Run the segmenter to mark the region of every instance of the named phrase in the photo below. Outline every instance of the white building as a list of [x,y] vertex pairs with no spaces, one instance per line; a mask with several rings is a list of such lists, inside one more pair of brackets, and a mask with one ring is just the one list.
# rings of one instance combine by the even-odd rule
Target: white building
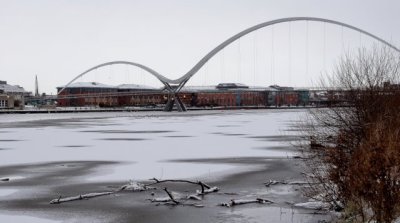
[[5,81],[0,81],[0,109],[12,109],[14,108],[19,109],[23,109],[24,107],[24,95],[26,92],[23,88],[17,85],[10,85]]

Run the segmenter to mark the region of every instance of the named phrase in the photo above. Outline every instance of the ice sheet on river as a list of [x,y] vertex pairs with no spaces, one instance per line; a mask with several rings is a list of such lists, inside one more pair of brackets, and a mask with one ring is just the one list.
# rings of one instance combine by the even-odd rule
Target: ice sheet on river
[[[289,127],[291,121],[297,120],[302,111],[278,110],[261,110],[259,111],[218,111],[211,114],[206,112],[170,113],[155,112],[147,113],[94,113],[17,115],[13,114],[0,116],[2,131],[0,135],[0,147],[9,148],[1,151],[0,161],[1,165],[63,161],[117,161],[122,163],[113,169],[108,168],[101,170],[102,174],[90,179],[94,180],[107,178],[107,180],[147,179],[152,177],[165,178],[175,178],[190,177],[202,175],[212,179],[221,171],[230,170],[234,165],[223,164],[167,162],[168,160],[242,157],[286,157],[294,154],[287,150],[276,150],[277,147],[288,146],[284,141],[286,136],[290,139],[294,132],[287,133],[283,131]],[[278,135],[282,140],[276,140]],[[268,151],[268,147],[275,148]],[[6,120],[15,120],[12,123]]]

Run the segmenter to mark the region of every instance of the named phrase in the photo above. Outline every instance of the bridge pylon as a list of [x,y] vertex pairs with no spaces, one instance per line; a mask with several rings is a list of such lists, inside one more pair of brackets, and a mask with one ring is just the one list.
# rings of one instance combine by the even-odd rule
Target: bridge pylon
[[180,84],[176,85],[170,85],[169,83],[163,82],[168,92],[168,99],[165,107],[164,110],[168,112],[173,110],[174,106],[174,104],[178,112],[184,112],[188,110],[182,101],[179,96],[179,93],[182,88],[186,83],[188,81],[184,80],[186,81],[182,81]]
[[184,112],[187,111],[186,107],[181,100],[178,95],[179,94],[169,94],[168,96],[168,100],[166,105],[164,109],[164,111],[166,111],[168,112],[173,110],[175,104],[177,110],[180,112]]

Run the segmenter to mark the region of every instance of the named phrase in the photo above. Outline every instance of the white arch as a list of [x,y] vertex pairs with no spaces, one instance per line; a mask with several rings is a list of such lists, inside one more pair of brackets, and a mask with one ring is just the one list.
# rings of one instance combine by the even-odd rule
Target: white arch
[[73,79],[62,88],[57,94],[59,94],[62,92],[71,84],[76,80],[81,77],[90,72],[101,67],[117,64],[125,64],[135,66],[140,68],[146,71],[157,78],[159,80],[165,85],[168,83],[172,82],[172,80],[167,78],[150,68],[144,65],[138,63],[126,61],[111,61],[113,62],[108,62],[100,64],[91,68],[80,74]]
[[321,18],[313,17],[290,17],[286,18],[278,19],[259,24],[244,30],[235,35],[223,42],[212,50],[206,55],[190,70],[186,74],[179,78],[168,82],[174,84],[179,84],[187,81],[203,67],[208,60],[209,60],[224,48],[236,40],[252,32],[265,27],[280,23],[284,23],[294,21],[310,21],[323,22],[337,25],[346,27],[353,30],[360,32],[371,37],[388,46],[394,50],[400,53],[400,50],[396,47],[388,42],[368,32],[354,26],[344,23],[338,21]]
[[209,60],[224,48],[236,40],[252,32],[265,27],[280,23],[283,23],[295,21],[310,21],[323,22],[337,25],[345,27],[362,33],[375,39],[391,48],[396,51],[400,53],[400,50],[396,47],[388,42],[368,32],[354,26],[344,23],[338,21],[321,18],[313,17],[290,17],[286,18],[278,19],[259,24],[244,30],[240,32],[223,42],[212,50],[207,54],[191,69],[185,74],[181,77],[177,79],[173,80],[166,77],[162,75],[150,68],[141,64],[127,61],[114,61],[101,64],[91,68],[80,74],[72,80],[59,91],[58,94],[65,90],[68,86],[80,77],[91,71],[101,67],[116,64],[126,64],[138,67],[148,72],[154,76],[164,84],[166,88],[172,91],[170,84],[176,84],[180,86],[176,92],[184,86],[187,81],[201,69],[206,63]]

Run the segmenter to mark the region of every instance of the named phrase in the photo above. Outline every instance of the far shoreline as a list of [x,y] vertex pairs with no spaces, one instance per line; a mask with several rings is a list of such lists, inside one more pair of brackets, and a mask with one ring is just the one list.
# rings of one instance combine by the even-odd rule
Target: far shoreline
[[[58,113],[80,113],[101,112],[144,112],[163,111],[163,108],[137,108],[139,107],[133,108],[104,108],[82,107],[78,107],[74,108],[72,107],[62,108],[60,107],[56,109],[41,109],[29,110],[31,109],[23,110],[0,110],[0,114],[35,114]],[[225,111],[238,110],[276,110],[299,109],[323,108],[325,107],[320,106],[282,106],[278,107],[274,106],[242,106],[240,107],[216,107],[196,108],[192,108],[188,107],[187,110],[190,111],[222,111],[227,110]]]

